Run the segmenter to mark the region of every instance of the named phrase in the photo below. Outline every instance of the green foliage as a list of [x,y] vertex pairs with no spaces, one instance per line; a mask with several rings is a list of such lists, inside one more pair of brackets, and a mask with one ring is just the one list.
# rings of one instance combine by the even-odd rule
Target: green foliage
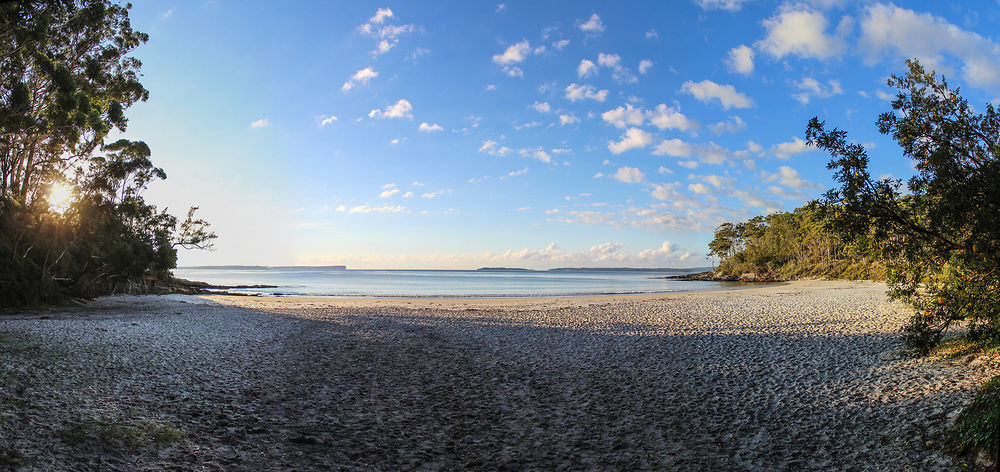
[[868,156],[863,146],[848,142],[846,132],[835,129],[829,132],[816,117],[809,123],[806,135],[810,143],[830,152],[833,158],[829,165],[842,187],[826,193],[826,206],[836,214],[831,227],[846,240],[855,242],[865,255],[884,262],[891,296],[915,307],[914,316],[904,332],[908,343],[920,353],[928,353],[955,322],[968,320],[974,336],[984,339],[1000,337],[1000,300],[996,295],[1000,282],[1000,149],[1000,114],[988,103],[983,113],[975,113],[958,91],[914,61],[908,61],[909,73],[904,77],[892,77],[888,84],[899,89],[891,112],[883,113],[877,122],[880,133],[892,136],[918,172],[904,184],[898,179],[873,179],[868,171]]
[[184,432],[161,421],[155,419],[136,417],[124,415],[113,415],[77,422],[62,431],[60,435],[64,440],[74,443],[81,443],[94,442],[102,447],[118,450],[132,450],[143,447],[160,447],[182,440],[185,436]]
[[0,4],[0,196],[25,205],[51,180],[64,172],[77,160],[86,158],[99,147],[112,128],[124,131],[127,122],[123,112],[133,103],[146,100],[148,93],[138,80],[141,62],[127,54],[148,39],[146,34],[132,30],[128,16],[129,5],[117,5],[105,0],[61,0],[49,2],[23,1]]
[[[149,146],[140,141],[120,140],[107,144],[105,139],[111,130],[125,131],[127,123],[124,111],[135,102],[146,100],[148,93],[138,80],[141,62],[127,55],[148,38],[131,28],[128,16],[129,5],[118,5],[106,0],[62,0],[50,2],[26,1],[0,4],[0,308],[35,304],[72,296],[89,296],[112,292],[148,290],[167,277],[177,261],[176,248],[208,248],[215,236],[191,208],[184,222],[144,201],[141,194],[151,182],[167,177],[163,170],[152,165]],[[74,196],[68,208],[55,210],[48,201],[50,191],[58,186],[72,186]]]
[[953,436],[953,448],[960,453],[964,453],[971,449],[982,449],[993,450],[998,447],[998,438],[1000,438],[1000,375],[993,378],[980,388],[973,401],[959,415],[951,432]]
[[781,212],[755,217],[744,223],[724,223],[717,228],[713,241],[709,243],[710,255],[718,256],[722,261],[716,271],[721,276],[736,276],[747,273],[784,279],[808,277],[859,279],[876,279],[882,276],[880,266],[868,259],[860,258],[852,245],[845,244],[841,238],[827,229],[827,218],[822,207],[811,204],[788,212]]

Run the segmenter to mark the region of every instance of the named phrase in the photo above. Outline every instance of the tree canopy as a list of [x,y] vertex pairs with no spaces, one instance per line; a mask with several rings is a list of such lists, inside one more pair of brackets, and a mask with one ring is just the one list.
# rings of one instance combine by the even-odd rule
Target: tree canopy
[[[149,38],[131,27],[128,14],[131,4],[122,5],[106,0],[23,1],[0,4],[0,262],[0,308],[54,300],[66,296],[87,296],[126,290],[147,290],[167,279],[177,260],[176,248],[209,248],[215,236],[190,208],[184,222],[146,202],[141,195],[150,183],[166,178],[166,173],[151,162],[151,150],[144,142],[124,139],[106,142],[112,129],[124,133],[127,128],[126,110],[134,103],[148,99],[148,92],[139,81],[141,62],[130,54]],[[54,208],[49,201],[54,190],[64,187],[71,201],[65,208]]]
[[957,321],[970,320],[973,337],[1000,337],[1000,301],[995,294],[1000,284],[1000,150],[1000,116],[990,103],[977,113],[944,78],[924,69],[917,61],[907,61],[909,71],[905,77],[892,76],[888,84],[900,90],[892,104],[893,111],[881,114],[877,121],[879,132],[890,136],[900,145],[903,156],[912,161],[916,173],[906,182],[893,178],[874,179],[868,171],[869,155],[862,146],[848,141],[846,132],[836,129],[827,131],[824,123],[815,118],[809,123],[806,135],[810,143],[831,153],[832,159],[828,166],[842,186],[827,193],[824,199],[832,215],[832,228],[848,239],[864,242],[865,253],[885,261],[892,296],[910,303],[917,310],[906,333],[910,343],[925,351],[940,341],[945,331]]

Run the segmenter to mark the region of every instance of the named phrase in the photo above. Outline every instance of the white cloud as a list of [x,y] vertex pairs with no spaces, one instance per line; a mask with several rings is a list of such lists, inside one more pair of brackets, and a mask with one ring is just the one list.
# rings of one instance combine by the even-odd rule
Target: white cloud
[[583,59],[580,63],[577,68],[577,72],[579,77],[584,78],[592,76],[598,74],[598,68],[593,61],[587,59]]
[[478,151],[484,153],[491,155],[498,156],[503,156],[509,154],[513,151],[511,148],[504,146],[500,145],[495,141],[489,140],[485,140],[481,146]]
[[697,122],[693,121],[677,110],[664,104],[659,104],[654,110],[645,110],[633,107],[630,103],[605,112],[601,116],[603,120],[619,128],[624,128],[628,126],[641,126],[645,120],[660,129],[677,129],[686,131],[696,129],[700,126]]
[[374,109],[367,115],[371,118],[404,118],[413,119],[412,112],[413,107],[407,99],[401,99],[396,103],[389,106],[383,111],[380,109]]
[[570,44],[570,40],[566,39],[562,39],[557,41],[553,43],[553,47],[558,51],[560,51],[566,47]]
[[386,53],[398,44],[398,40],[394,38],[392,39],[384,39],[378,42],[375,50],[371,51],[372,56],[376,56],[381,55]]
[[797,101],[804,104],[808,103],[812,97],[827,98],[844,93],[839,80],[833,79],[828,80],[826,85],[822,84],[812,77],[804,77],[803,79],[794,83],[795,87],[801,91],[792,95]]
[[[357,213],[376,213],[380,214],[393,213],[401,213],[408,212],[407,208],[397,205],[393,206],[385,205],[378,207],[374,207],[367,205],[360,205],[351,208],[346,212],[350,214]],[[339,209],[342,207],[338,207],[338,211],[344,211]]]
[[423,122],[418,126],[418,131],[423,132],[435,132],[442,131],[444,128],[437,124],[430,124]]
[[505,72],[504,73],[511,77],[521,78],[524,75],[522,70],[518,67],[514,66],[505,66],[501,69]]
[[390,8],[379,8],[374,15],[370,18],[368,22],[359,26],[357,30],[366,35],[378,39],[375,49],[370,52],[374,56],[378,56],[386,53],[398,44],[398,36],[402,34],[418,31],[420,28],[412,24],[398,25],[388,24],[388,20],[395,17]]
[[1000,87],[1000,45],[995,41],[973,32],[964,30],[942,18],[928,13],[919,13],[890,4],[877,3],[867,7],[866,11],[860,22],[861,37],[859,43],[866,52],[870,63],[887,56],[893,61],[903,58],[914,57],[930,68],[946,68],[948,55],[960,61],[963,76],[970,84],[980,87]]
[[421,197],[426,199],[430,199],[435,198],[442,195],[449,194],[451,193],[451,190],[437,190],[439,191],[427,192],[422,194]]
[[695,183],[693,184],[689,184],[687,187],[689,190],[697,194],[707,194],[711,192],[711,188],[703,184],[699,183]]
[[262,118],[251,123],[249,127],[256,128],[261,128],[265,127],[269,125],[269,122],[267,118]]
[[599,53],[598,60],[598,64],[605,67],[613,68],[618,66],[620,62],[620,56],[616,54],[611,54]]
[[732,12],[739,11],[747,0],[694,0],[700,7],[706,10],[724,10]]
[[619,128],[624,128],[629,125],[634,126],[641,126],[645,119],[645,112],[640,108],[635,108],[629,103],[624,106],[620,106],[614,109],[604,112],[601,116],[604,121],[610,123]]
[[545,102],[538,102],[536,101],[529,107],[535,110],[542,113],[549,113],[552,111],[549,103]]
[[652,154],[657,155],[666,155],[680,158],[697,157],[697,161],[691,160],[678,162],[678,164],[688,168],[692,168],[696,167],[701,163],[716,165],[724,163],[732,159],[732,154],[729,150],[712,142],[705,144],[691,144],[678,139],[671,139],[663,141],[654,148]]
[[496,86],[495,84],[488,84],[485,86],[485,90],[490,91],[495,91],[497,87]]
[[657,32],[655,29],[651,29],[645,33],[645,38],[648,39],[655,39],[659,37]]
[[492,56],[493,62],[499,65],[505,65],[516,64],[524,61],[526,57],[531,51],[531,47],[528,40],[522,40],[522,41],[508,47],[503,53]]
[[496,7],[495,11],[498,13],[502,11],[506,8],[506,5],[503,3],[499,3]]
[[719,189],[730,188],[734,187],[738,181],[734,178],[730,177],[726,177],[715,175],[705,175],[693,176],[693,175],[688,177],[691,178],[697,177]]
[[739,116],[732,115],[729,120],[712,124],[707,126],[714,134],[735,133],[746,129],[747,125]]
[[621,65],[621,57],[616,54],[611,54],[599,53],[598,59],[597,63],[601,66],[612,69],[612,78],[620,83],[632,83],[638,80],[630,70]]
[[620,167],[614,175],[610,176],[614,179],[624,183],[642,183],[645,179],[645,174],[636,168],[630,167]]
[[655,146],[653,153],[655,155],[668,155],[674,157],[690,157],[694,151],[694,146],[679,139],[674,138],[666,140]]
[[517,171],[511,171],[507,173],[507,177],[511,177],[518,176],[526,174],[529,170],[528,167],[526,167],[522,169]]
[[758,48],[777,58],[781,58],[789,54],[803,57],[825,59],[840,56],[846,49],[846,44],[842,37],[826,34],[828,20],[822,12],[809,10],[806,6],[799,4],[794,5],[786,4],[780,7],[776,15],[761,22],[768,31],[768,36],[757,44]]
[[389,198],[396,194],[400,192],[400,189],[396,188],[391,188],[381,192],[379,196],[384,199]]
[[586,22],[582,23],[579,27],[584,32],[593,34],[603,32],[605,28],[599,16],[595,12]]
[[410,191],[408,191],[402,195],[402,198],[413,198],[414,196],[414,192]]
[[622,136],[619,142],[609,141],[608,148],[613,154],[619,154],[632,149],[642,148],[652,143],[653,138],[650,134],[639,128],[629,128]]
[[383,23],[386,18],[392,18],[393,14],[392,10],[388,8],[379,8],[374,16],[369,19],[369,23],[379,24]]
[[342,89],[343,91],[347,91],[353,88],[354,86],[367,84],[370,80],[378,76],[378,72],[371,67],[367,67],[357,71],[350,79],[343,84]]
[[728,57],[725,62],[730,71],[744,75],[748,75],[752,73],[754,69],[754,53],[752,49],[744,44],[730,50]]
[[677,109],[663,104],[659,104],[654,109],[646,113],[650,123],[660,129],[676,129],[684,131],[694,130],[700,127],[699,123],[690,119]]
[[732,107],[739,108],[748,108],[753,106],[753,100],[746,95],[737,91],[732,85],[718,84],[709,80],[704,80],[700,82],[686,81],[682,86],[682,91],[690,94],[700,101],[707,103],[714,99],[718,100],[725,110]]
[[606,101],[605,100],[609,91],[604,89],[600,90],[596,90],[594,86],[590,85],[579,85],[575,83],[572,83],[565,88],[566,98],[573,102],[587,98],[600,102]]
[[780,202],[776,202],[765,199],[759,195],[740,190],[735,190],[730,194],[742,201],[747,206],[764,210],[767,212],[781,208]]
[[513,65],[523,62],[528,54],[532,53],[532,49],[528,40],[522,40],[522,41],[508,47],[503,53],[492,56],[493,62],[502,66],[502,70],[509,76],[514,77],[523,77],[523,72],[520,68]]
[[515,130],[521,130],[539,126],[543,123],[536,121],[526,122],[528,123],[519,124],[516,122],[512,123]]
[[817,189],[821,187],[817,184],[803,179],[797,170],[787,166],[780,166],[777,173],[773,174],[764,173],[765,180],[768,182],[778,182],[787,187],[795,189]]
[[422,47],[418,47],[412,51],[406,58],[406,59],[410,60],[414,60],[422,55],[429,54],[431,50]]
[[648,71],[653,65],[653,61],[644,59],[640,61],[638,68],[640,74],[646,74]]
[[563,125],[579,123],[581,119],[572,114],[561,114],[559,117],[561,127]]
[[805,141],[797,137],[793,137],[792,141],[780,143],[772,147],[771,151],[778,157],[782,159],[788,159],[793,155],[814,150],[814,148],[810,148]]
[[331,115],[321,115],[319,118],[319,126],[324,127],[338,121],[338,117]]
[[527,157],[533,158],[545,163],[552,163],[551,155],[540,147],[532,149],[520,149],[519,152],[522,156]]

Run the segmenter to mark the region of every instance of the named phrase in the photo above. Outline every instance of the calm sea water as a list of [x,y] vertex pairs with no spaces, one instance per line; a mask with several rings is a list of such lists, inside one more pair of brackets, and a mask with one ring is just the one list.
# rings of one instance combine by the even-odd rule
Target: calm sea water
[[716,282],[667,280],[658,277],[696,272],[700,269],[633,270],[514,271],[419,270],[352,270],[305,267],[228,267],[224,268],[179,268],[174,271],[176,277],[219,285],[275,285],[275,288],[233,289],[229,291],[270,295],[356,297],[370,296],[383,297],[417,296],[422,297],[506,297],[529,296],[568,296],[681,292],[717,289],[725,284]]

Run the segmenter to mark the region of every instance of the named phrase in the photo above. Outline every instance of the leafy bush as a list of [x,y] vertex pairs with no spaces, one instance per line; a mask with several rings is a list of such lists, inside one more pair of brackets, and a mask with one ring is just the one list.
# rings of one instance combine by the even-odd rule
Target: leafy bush
[[827,228],[827,218],[822,207],[814,203],[788,212],[779,212],[755,217],[744,223],[724,223],[717,228],[714,239],[709,245],[710,255],[717,256],[722,260],[715,272],[723,276],[747,274],[770,274],[778,278],[787,279],[812,277],[854,279],[881,279],[883,275],[880,264],[862,256],[854,247]]
[[953,446],[956,452],[963,453],[973,449],[980,449],[995,450],[998,446],[998,438],[1000,438],[1000,376],[996,376],[981,387],[972,403],[965,408],[959,415],[951,432],[953,436]]
[[1000,186],[1000,114],[988,103],[983,113],[975,113],[964,98],[943,79],[924,69],[917,61],[908,61],[909,71],[905,77],[892,77],[888,84],[899,89],[891,111],[881,114],[877,123],[880,132],[890,136],[900,145],[903,155],[912,161],[917,173],[906,182],[891,178],[875,179],[868,172],[868,154],[861,145],[848,142],[845,131],[825,129],[825,125],[814,117],[806,132],[809,143],[828,151],[833,158],[828,167],[834,170],[841,187],[826,193],[825,205],[832,214],[831,229],[846,240],[855,242],[862,255],[884,262],[891,297],[906,302],[916,309],[905,331],[907,341],[922,354],[928,352],[954,323],[968,320],[976,337],[994,338],[1000,335],[1000,300],[996,296],[1000,280]]

